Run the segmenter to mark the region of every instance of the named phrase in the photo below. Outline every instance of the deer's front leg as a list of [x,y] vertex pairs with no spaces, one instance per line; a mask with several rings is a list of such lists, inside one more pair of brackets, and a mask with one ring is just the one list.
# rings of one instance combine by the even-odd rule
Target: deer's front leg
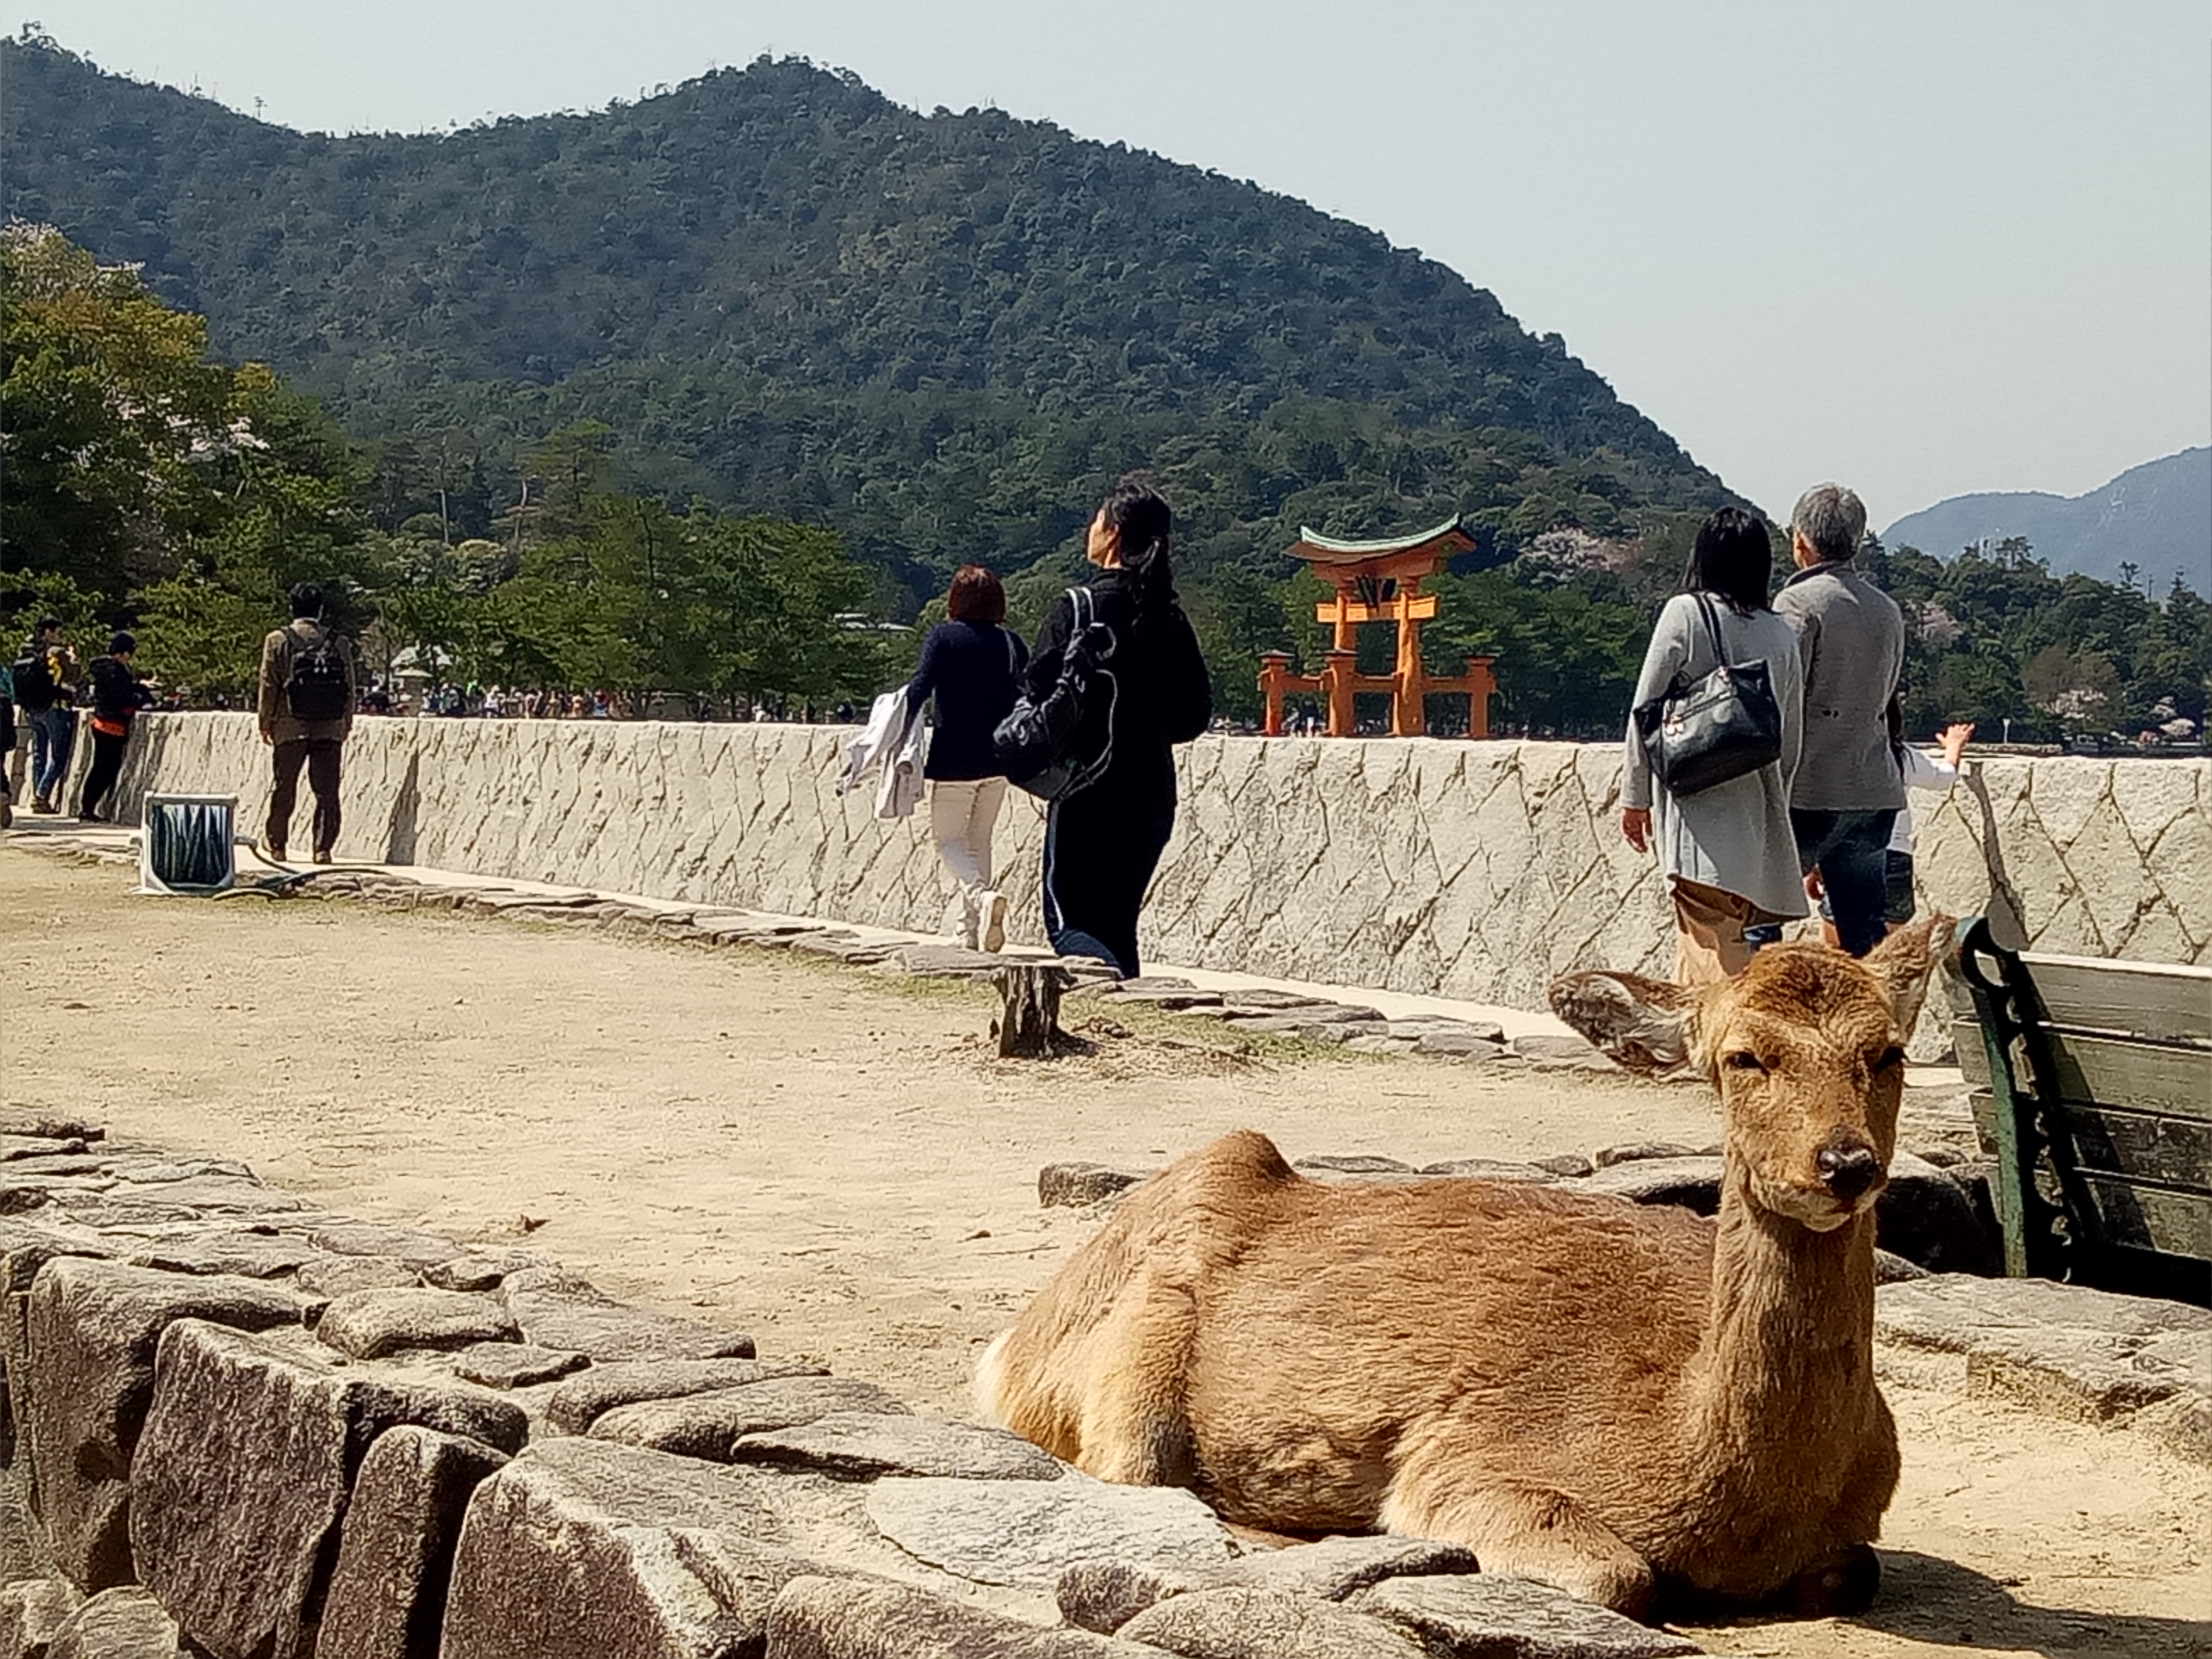
[[1487,1478],[1480,1470],[1429,1472],[1413,1467],[1399,1472],[1379,1518],[1386,1531],[1464,1546],[1474,1551],[1483,1571],[1529,1577],[1640,1620],[1649,1613],[1655,1588],[1655,1575],[1649,1562],[1571,1498],[1553,1489],[1503,1478]]

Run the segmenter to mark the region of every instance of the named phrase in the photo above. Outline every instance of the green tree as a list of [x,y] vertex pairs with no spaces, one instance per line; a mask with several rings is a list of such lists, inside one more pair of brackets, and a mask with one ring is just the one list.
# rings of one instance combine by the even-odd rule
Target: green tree
[[198,526],[216,506],[199,464],[234,453],[241,441],[232,371],[208,361],[205,320],[165,306],[149,291],[135,266],[104,265],[50,227],[12,223],[0,228],[0,445],[4,445],[8,484],[0,511],[0,570],[56,574],[108,599],[169,568],[176,541]]

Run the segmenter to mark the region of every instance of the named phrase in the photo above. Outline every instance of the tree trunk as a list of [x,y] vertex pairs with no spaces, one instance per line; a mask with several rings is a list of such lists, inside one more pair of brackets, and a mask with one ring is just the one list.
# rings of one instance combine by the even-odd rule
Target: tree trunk
[[1061,992],[1074,982],[1072,975],[1056,963],[1010,963],[997,969],[993,979],[1004,997],[1005,1007],[999,1025],[999,1052],[1002,1057],[1051,1058],[1063,1038],[1058,1023]]

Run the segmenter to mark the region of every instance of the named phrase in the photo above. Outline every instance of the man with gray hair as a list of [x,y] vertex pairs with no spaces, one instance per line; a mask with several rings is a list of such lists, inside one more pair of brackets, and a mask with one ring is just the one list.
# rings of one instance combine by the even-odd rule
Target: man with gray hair
[[1791,787],[1790,820],[1809,892],[1825,889],[1843,948],[1863,957],[1885,936],[1887,849],[1896,813],[1905,804],[1902,776],[1892,748],[1887,712],[1898,691],[1904,657],[1904,623],[1898,605],[1859,574],[1852,562],[1865,532],[1867,512],[1854,491],[1827,483],[1806,492],[1793,511],[1790,534],[1796,570],[1773,601],[1796,633],[1804,678],[1802,754]]

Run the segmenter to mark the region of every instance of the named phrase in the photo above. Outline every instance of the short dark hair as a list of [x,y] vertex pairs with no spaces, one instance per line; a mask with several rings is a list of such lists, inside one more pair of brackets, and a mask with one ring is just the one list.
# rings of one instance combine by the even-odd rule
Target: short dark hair
[[62,627],[62,623],[59,617],[48,614],[40,618],[37,626],[37,631],[40,633],[58,632]]
[[111,655],[119,657],[135,653],[137,643],[134,635],[126,630],[118,630],[112,636],[109,650]]
[[291,587],[288,595],[292,618],[320,618],[324,607],[324,596],[319,585],[303,582]]
[[962,567],[954,575],[947,596],[947,615],[953,620],[989,624],[1003,623],[1006,613],[1006,599],[1000,579],[987,567],[971,564]]
[[1741,615],[1769,608],[1769,589],[1772,564],[1772,544],[1767,526],[1757,515],[1738,507],[1724,507],[1710,516],[1698,530],[1682,582],[1683,592],[1708,592],[1721,599]]

